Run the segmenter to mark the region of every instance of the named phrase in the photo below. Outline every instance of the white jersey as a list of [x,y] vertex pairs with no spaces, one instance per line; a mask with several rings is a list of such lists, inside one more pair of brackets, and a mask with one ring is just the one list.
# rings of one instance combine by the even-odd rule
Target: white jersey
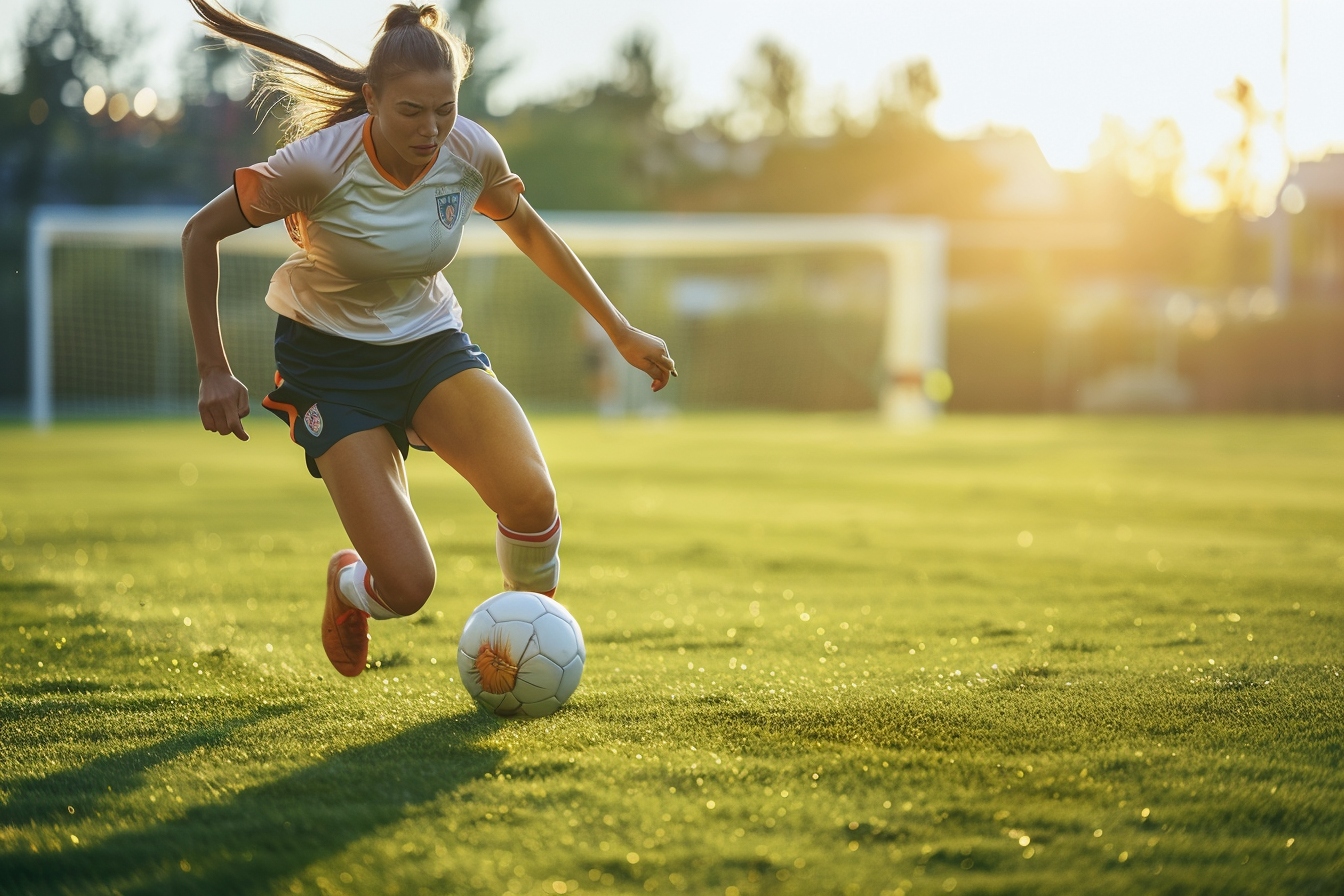
[[284,218],[298,250],[283,263],[271,280],[265,303],[278,313],[325,332],[370,343],[397,344],[462,326],[461,308],[442,271],[457,253],[466,219],[473,208],[494,219],[510,216],[524,187],[521,180],[510,172],[500,145],[478,123],[459,117],[442,148],[411,185],[403,185],[378,164],[370,133],[371,117],[363,115],[321,130],[280,149],[268,161],[235,171],[235,187],[242,214],[255,227]]

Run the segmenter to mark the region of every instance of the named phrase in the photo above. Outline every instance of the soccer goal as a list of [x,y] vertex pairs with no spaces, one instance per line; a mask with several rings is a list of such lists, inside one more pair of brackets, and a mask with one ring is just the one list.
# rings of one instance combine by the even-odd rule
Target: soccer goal
[[[545,218],[574,247],[618,306],[637,324],[666,338],[683,375],[672,388],[653,396],[641,374],[626,367],[583,313],[486,220],[472,218],[448,276],[464,308],[467,330],[486,351],[504,383],[530,408],[654,414],[681,409],[875,410],[892,423],[928,419],[946,396],[944,306],[946,279],[946,230],[938,220],[881,216],[689,215],[655,213],[549,213]],[[28,264],[32,422],[41,428],[59,416],[180,414],[194,410],[197,381],[182,284],[180,236],[191,209],[45,207],[33,212]],[[274,315],[262,302],[270,274],[294,248],[280,224],[232,236],[221,244],[220,318],[230,362],[257,402],[271,382]]]

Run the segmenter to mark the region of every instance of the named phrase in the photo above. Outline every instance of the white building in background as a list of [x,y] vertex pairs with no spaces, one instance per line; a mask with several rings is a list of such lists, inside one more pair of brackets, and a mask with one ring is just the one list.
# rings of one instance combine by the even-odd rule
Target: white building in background
[[1299,163],[1285,182],[1280,194],[1279,205],[1271,221],[1273,237],[1273,288],[1282,301],[1299,300],[1326,302],[1344,302],[1344,153],[1330,153],[1317,160]]

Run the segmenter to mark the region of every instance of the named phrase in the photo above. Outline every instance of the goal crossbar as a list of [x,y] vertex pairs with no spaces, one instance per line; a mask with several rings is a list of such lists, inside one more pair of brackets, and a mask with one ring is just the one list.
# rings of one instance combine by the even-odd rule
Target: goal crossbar
[[[546,220],[581,257],[662,258],[682,256],[717,257],[802,253],[822,249],[858,249],[878,254],[887,268],[887,298],[881,356],[884,378],[880,394],[880,413],[887,421],[899,423],[928,419],[939,408],[924,392],[925,375],[945,367],[946,225],[936,219],[871,215],[797,215],[557,212],[545,214]],[[30,218],[28,256],[30,411],[35,427],[48,427],[53,419],[52,249],[62,245],[77,244],[110,247],[175,247],[194,209],[179,207],[38,207]],[[282,224],[277,223],[231,236],[220,244],[221,253],[245,255],[286,255],[295,250]],[[483,220],[465,231],[459,257],[502,256],[516,251],[506,235]]]

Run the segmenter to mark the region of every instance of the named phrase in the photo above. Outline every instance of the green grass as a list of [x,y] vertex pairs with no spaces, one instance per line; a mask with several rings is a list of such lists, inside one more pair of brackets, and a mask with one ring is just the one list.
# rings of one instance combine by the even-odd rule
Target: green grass
[[561,417],[537,420],[566,521],[562,597],[586,630],[588,669],[573,702],[548,720],[501,722],[476,711],[455,679],[454,640],[471,607],[498,589],[491,517],[452,472],[423,454],[410,461],[414,497],[437,554],[441,579],[431,603],[413,620],[375,625],[372,671],[343,680],[326,665],[317,638],[326,557],[345,543],[329,501],[277,424],[254,418],[251,444],[220,440],[187,422],[65,425],[46,435],[0,428],[0,893],[886,893],[1336,893],[1344,889],[1344,712],[1340,607],[1344,576],[1344,421],[1337,419],[1148,420],[950,419],[923,433],[891,433],[863,417],[707,416],[613,424]]

